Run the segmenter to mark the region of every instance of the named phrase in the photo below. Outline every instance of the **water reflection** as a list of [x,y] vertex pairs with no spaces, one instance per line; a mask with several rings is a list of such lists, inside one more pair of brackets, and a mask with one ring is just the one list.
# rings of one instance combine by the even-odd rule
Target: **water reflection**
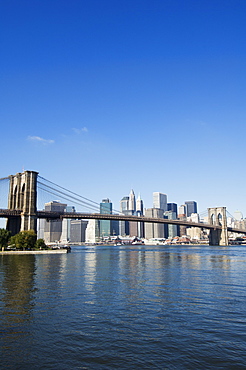
[[246,249],[240,250],[198,246],[193,247],[185,246],[130,246],[114,247],[101,246],[91,248],[87,247],[73,248],[71,253],[66,255],[14,256],[1,256],[0,281],[2,288],[0,292],[1,324],[0,330],[4,341],[3,361],[11,368],[15,369],[43,368],[127,369],[132,368],[197,368],[197,364],[202,368],[214,368],[218,360],[225,367],[230,368],[231,364],[246,366],[246,360],[242,363],[242,357],[245,352],[244,331],[245,320],[244,310],[246,295],[245,287],[246,275],[245,271]]
[[8,351],[9,357],[20,359],[23,354],[19,344],[25,342],[29,345],[33,340],[33,336],[29,326],[32,320],[32,313],[34,305],[35,289],[34,279],[35,275],[35,255],[29,255],[21,256],[19,255],[11,255],[7,256],[1,256],[1,282],[2,286],[1,293],[1,329],[0,330],[4,345],[2,346],[3,351]]

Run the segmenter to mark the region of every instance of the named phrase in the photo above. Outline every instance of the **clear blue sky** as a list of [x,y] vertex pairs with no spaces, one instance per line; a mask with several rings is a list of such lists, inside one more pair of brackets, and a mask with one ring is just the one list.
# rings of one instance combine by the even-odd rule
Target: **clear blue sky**
[[238,208],[246,217],[246,177],[245,173],[246,95],[246,0],[185,0],[102,0],[31,0],[23,1],[5,0],[0,3],[0,42],[1,48],[0,69],[1,83],[0,87],[1,101],[0,111],[1,133],[1,177],[27,169],[38,171],[41,176],[94,200],[100,202],[102,198],[109,197],[117,210],[120,199],[133,188],[136,194],[140,192],[146,207],[152,207],[152,191],[159,191],[168,194],[168,201],[180,204],[187,200],[197,200],[199,212],[213,206],[227,206],[231,214]]

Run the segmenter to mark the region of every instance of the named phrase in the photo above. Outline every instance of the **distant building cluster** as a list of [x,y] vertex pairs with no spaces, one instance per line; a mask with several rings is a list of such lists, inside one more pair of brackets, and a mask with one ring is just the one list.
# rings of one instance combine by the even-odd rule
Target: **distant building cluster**
[[[38,237],[44,239],[46,243],[51,243],[60,242],[65,243],[69,242],[74,243],[95,243],[112,240],[135,238],[136,240],[155,241],[176,241],[195,240],[199,241],[208,239],[207,231],[197,227],[177,226],[177,225],[140,222],[109,220],[86,220],[66,219],[60,220],[39,220]],[[168,203],[166,194],[159,192],[153,192],[153,207],[144,209],[144,205],[140,195],[136,198],[133,189],[128,196],[121,197],[119,213],[128,216],[144,216],[154,218],[161,218],[173,220],[180,219],[178,220],[197,222],[207,222],[206,217],[202,220],[200,220],[196,201],[185,201],[180,207],[175,203]],[[75,212],[75,207],[56,201],[52,201],[45,204],[45,211],[71,212]],[[228,218],[228,225],[237,228],[246,229],[246,221],[240,211],[236,211],[233,219]],[[100,214],[113,214],[113,205],[109,198],[104,198],[100,204]]]
[[[56,220],[43,220],[39,220],[38,237],[44,239],[46,243],[61,242],[65,243],[69,242],[74,243],[80,243],[84,242],[93,243],[118,237],[127,238],[152,239],[166,239],[178,236],[186,235],[186,228],[173,225],[145,223],[141,222],[100,220],[74,220],[70,219]],[[190,218],[200,220],[197,211],[197,203],[194,201],[188,201],[178,208],[176,203],[168,203],[166,194],[158,192],[153,192],[153,208],[144,209],[143,201],[139,193],[137,200],[134,191],[132,189],[129,195],[122,198],[120,202],[120,213],[125,215],[136,216],[141,216],[174,219],[181,218],[186,220]],[[71,212],[75,212],[75,207],[56,201],[52,201],[45,204],[45,211]],[[113,214],[113,205],[109,198],[101,200],[100,207],[100,214]]]

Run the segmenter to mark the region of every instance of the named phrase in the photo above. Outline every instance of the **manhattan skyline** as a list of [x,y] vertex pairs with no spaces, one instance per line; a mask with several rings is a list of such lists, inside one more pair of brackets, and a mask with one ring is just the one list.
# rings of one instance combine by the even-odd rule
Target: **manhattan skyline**
[[187,200],[196,200],[202,212],[208,207],[225,206],[232,215],[237,209],[246,215],[245,192],[245,175],[243,171],[245,122],[246,118],[244,98],[246,89],[245,72],[246,49],[244,40],[246,3],[242,1],[134,1],[56,1],[49,2],[45,1],[6,2],[1,5],[1,20],[0,24],[2,56],[0,60],[1,80],[1,115],[2,147],[1,177],[20,172],[24,169],[37,171],[44,177],[99,203],[104,198],[110,198],[117,210],[121,198],[133,188],[136,194],[140,192],[146,208],[152,207],[152,192],[160,192],[168,195],[168,201],[181,205]]

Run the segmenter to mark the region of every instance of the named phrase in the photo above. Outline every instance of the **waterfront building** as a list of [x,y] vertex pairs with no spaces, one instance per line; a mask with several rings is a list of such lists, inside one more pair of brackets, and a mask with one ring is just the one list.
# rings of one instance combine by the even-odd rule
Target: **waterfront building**
[[[145,223],[145,238],[147,239],[160,238],[164,238],[164,224],[150,223]],[[163,211],[162,209],[154,208],[150,208],[145,210],[145,216],[148,217],[163,218]]]
[[47,220],[43,219],[38,219],[37,222],[37,239],[44,239],[44,235],[45,221]]
[[[181,235],[181,237],[186,235],[186,226],[180,225],[178,228],[178,233],[180,237]],[[186,221],[187,219],[186,214],[178,214],[178,219],[182,221]],[[179,206],[179,210],[183,211],[184,209],[180,207]]]
[[193,201],[186,201],[185,203],[187,212],[186,210],[186,213],[187,217],[191,216],[192,213],[197,213],[197,202]]
[[[119,221],[119,235],[124,236],[129,235],[129,225],[128,221]],[[125,196],[121,199],[120,204],[120,212],[124,214],[127,214],[129,207],[129,196]]]
[[85,236],[86,242],[91,243],[95,243],[100,241],[99,223],[101,221],[97,220],[91,219],[88,222],[87,227],[85,232]]
[[74,243],[78,243],[85,242],[86,239],[85,234],[88,223],[88,221],[82,220],[71,220],[70,223],[71,228],[70,229],[70,242]]
[[[166,226],[168,227],[164,230],[168,233],[167,237],[169,238],[173,238],[179,234],[178,230],[178,226],[176,225],[171,225],[171,224]],[[175,212],[171,211],[167,211],[164,213],[164,217],[168,219],[174,220],[177,219],[177,216]],[[165,235],[166,237],[166,234]]]
[[[64,218],[62,221],[62,228],[61,241],[62,243],[66,243],[70,241],[70,235],[71,223],[71,219]],[[65,208],[65,212],[68,213],[72,213],[76,211],[74,206],[68,206]]]
[[[143,200],[141,198],[140,193],[139,195],[136,202],[136,215],[139,216],[143,216],[144,209],[143,206]],[[137,234],[136,234],[139,238],[143,238],[144,236],[144,223],[142,222],[138,222],[137,225]]]
[[163,212],[167,211],[167,195],[159,192],[153,192],[153,208],[155,208],[163,210]]
[[[100,236],[101,238],[108,237],[112,234],[111,225],[111,221],[109,220],[100,220]],[[112,214],[112,205],[111,201],[107,198],[105,200],[104,198],[100,204],[100,214]]]
[[[44,239],[45,243],[47,243],[56,242],[61,240],[62,230],[62,220],[60,219],[57,219],[53,220],[46,221],[46,219],[44,223]],[[67,204],[61,203],[58,201],[52,201],[50,202],[45,204],[45,211],[64,212],[66,207],[67,207]]]
[[[186,234],[193,240],[198,240],[202,239],[202,235],[203,235],[202,229],[196,227],[186,228]],[[187,221],[199,223],[200,221],[199,214],[197,213],[193,213],[189,216],[191,217],[187,217]]]
[[119,226],[119,221],[117,220],[112,220],[111,223],[111,234],[112,236],[116,236],[120,235]]

